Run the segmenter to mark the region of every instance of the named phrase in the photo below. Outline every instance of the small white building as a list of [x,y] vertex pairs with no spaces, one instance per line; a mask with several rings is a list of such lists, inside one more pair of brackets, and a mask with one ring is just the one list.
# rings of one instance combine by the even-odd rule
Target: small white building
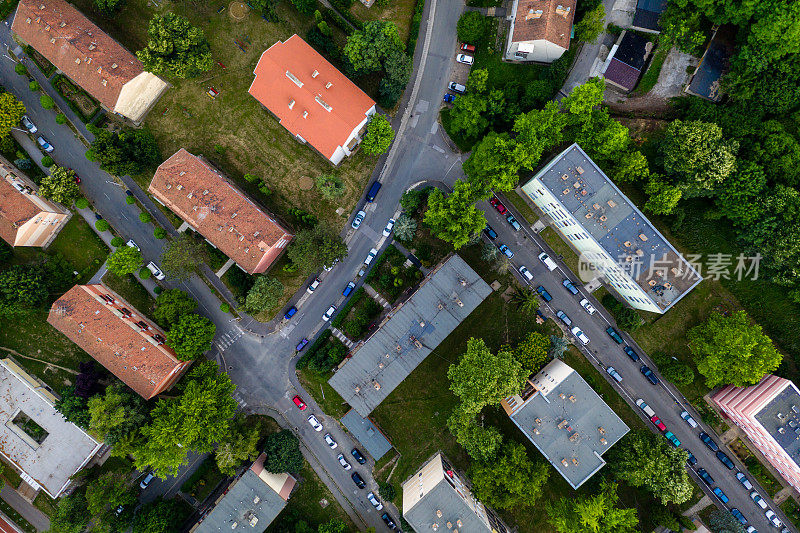
[[505,55],[507,61],[551,63],[560,57],[569,47],[572,28],[576,6],[576,0],[514,0],[508,20],[511,22]]

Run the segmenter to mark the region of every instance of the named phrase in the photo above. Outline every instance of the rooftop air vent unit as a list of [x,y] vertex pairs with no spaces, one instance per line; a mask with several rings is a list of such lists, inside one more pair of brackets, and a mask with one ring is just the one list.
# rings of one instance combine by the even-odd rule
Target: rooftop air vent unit
[[312,73],[312,78],[316,78],[319,74],[320,73],[316,70],[315,69]]
[[332,87],[332,83],[330,82],[329,81],[326,85],[326,89],[330,89]]

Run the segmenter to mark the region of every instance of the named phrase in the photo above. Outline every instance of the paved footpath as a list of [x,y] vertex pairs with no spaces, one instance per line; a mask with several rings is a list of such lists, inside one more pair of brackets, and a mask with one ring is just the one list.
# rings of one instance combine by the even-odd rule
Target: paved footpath
[[26,500],[14,489],[5,484],[0,491],[0,497],[7,503],[32,525],[39,532],[47,531],[50,527],[49,517]]

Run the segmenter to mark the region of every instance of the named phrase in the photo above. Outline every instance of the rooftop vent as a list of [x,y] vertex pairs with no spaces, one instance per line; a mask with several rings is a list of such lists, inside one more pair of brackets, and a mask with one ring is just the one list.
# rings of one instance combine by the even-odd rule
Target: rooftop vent
[[786,429],[784,427],[780,427],[779,426],[778,431],[780,434],[784,434],[786,433]]
[[600,443],[604,445],[607,445],[607,441],[606,439],[601,437],[600,439]]
[[293,98],[289,103],[288,105],[289,109],[293,109],[293,108],[295,104],[295,100]]
[[525,18],[526,22],[528,20],[537,19],[541,18],[543,14],[543,10],[537,10],[535,11],[531,8]]
[[376,390],[380,390],[381,386],[379,382],[375,381],[373,381],[373,385],[375,389]]
[[92,43],[88,46],[89,50],[94,50],[96,48],[96,44],[94,43]]
[[567,467],[569,463],[567,461],[565,458],[562,458],[561,462],[564,467]]
[[605,435],[606,431],[603,427],[598,427],[598,430],[600,434]]
[[643,233],[640,233],[638,237],[639,237],[639,239],[643,241],[647,241],[648,240],[647,236]]
[[207,195],[209,192],[206,188],[203,192],[203,195]]
[[40,10],[44,10],[46,6],[44,4],[40,4],[39,8]]
[[330,82],[329,81],[326,85],[326,89],[330,89],[332,87],[332,83]]
[[306,111],[304,111],[302,115],[303,118],[306,119],[308,115],[308,112]]
[[312,73],[312,78],[316,78],[319,74],[320,73],[316,70],[315,69]]
[[285,73],[288,78],[292,81],[299,87],[303,87],[303,83],[294,75],[289,71],[287,70]]
[[569,400],[573,403],[577,402],[576,401],[576,397],[574,395],[570,395],[569,398]]
[[76,58],[75,61],[76,64],[80,64],[81,63],[81,59],[80,58]]
[[111,67],[113,69],[114,69],[118,68],[118,64],[117,63],[113,63]]
[[572,458],[572,463],[576,466],[580,465],[579,464],[579,461],[575,458]]
[[[51,38],[50,41],[50,43],[55,44],[56,40],[55,38]],[[78,62],[80,61],[78,60],[77,60]]]
[[436,514],[437,517],[440,518],[444,515],[440,509],[437,509]]
[[315,96],[315,101],[327,111],[330,112],[332,111],[332,107],[322,99],[320,95],[316,95],[318,96]]
[[580,166],[577,166],[576,169],[577,173],[581,175],[584,173],[584,169]]
[[235,213],[232,213],[231,217],[232,219],[236,217],[238,213],[234,212]]
[[101,82],[103,86],[107,86],[107,82],[108,83],[106,79],[103,79]]
[[45,27],[45,31],[50,31],[50,26],[48,23]]
[[611,208],[617,207],[616,206],[617,204],[612,200],[608,200],[607,203],[607,205]]
[[557,14],[565,18],[567,17],[571,10],[571,7],[565,7],[561,5],[558,5],[555,11],[556,13]]

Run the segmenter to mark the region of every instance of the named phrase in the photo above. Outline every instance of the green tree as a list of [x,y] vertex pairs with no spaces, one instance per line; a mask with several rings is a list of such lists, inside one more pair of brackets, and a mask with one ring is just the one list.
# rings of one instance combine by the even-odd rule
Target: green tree
[[89,428],[90,416],[87,406],[87,402],[85,398],[79,396],[75,394],[76,389],[75,385],[71,385],[62,390],[60,397],[54,404],[55,408],[63,415],[65,419],[83,428]]
[[701,13],[695,11],[688,13],[685,7],[680,7],[678,3],[670,3],[659,20],[662,27],[662,36],[664,45],[671,44],[675,46],[682,52],[699,57],[703,52],[703,46],[706,41],[706,36],[701,27],[702,23]]
[[458,179],[454,186],[453,192],[446,196],[439,189],[435,189],[428,198],[428,208],[423,219],[437,237],[452,244],[456,250],[469,243],[472,236],[482,230],[486,224],[485,214],[475,206],[475,194],[471,184]]
[[383,67],[385,73],[379,85],[379,91],[380,101],[384,107],[389,108],[393,106],[400,98],[408,82],[411,70],[411,59],[402,48],[392,48],[384,60]]
[[109,17],[113,16],[120,10],[125,6],[126,0],[94,0],[94,4],[100,12],[104,14],[104,16]]
[[547,504],[547,511],[550,522],[558,533],[633,533],[637,531],[638,519],[635,509],[627,508],[617,508],[618,501],[617,484],[603,480],[599,494],[592,495],[563,497],[552,503]]
[[745,533],[745,527],[729,512],[724,510],[716,509],[710,515],[707,522],[710,529],[713,533]]
[[417,226],[417,221],[404,213],[397,218],[397,220],[394,229],[394,236],[398,241],[411,242],[416,234]]
[[291,2],[297,9],[301,13],[305,15],[309,15],[314,11],[316,4],[313,0],[291,0]]
[[682,363],[672,361],[664,365],[660,366],[660,370],[663,377],[668,381],[679,384],[688,385],[694,381],[695,373],[689,365]]
[[594,43],[603,32],[605,27],[605,10],[603,4],[599,3],[594,9],[584,14],[583,18],[574,25],[575,37],[579,40],[590,43]]
[[708,194],[727,178],[735,170],[736,155],[739,145],[738,141],[724,140],[720,127],[715,124],[698,121],[687,121],[675,120],[668,126],[664,137],[659,146],[665,170],[686,188],[684,195],[693,195]]
[[682,198],[682,192],[681,188],[668,183],[661,177],[653,174],[645,187],[645,192],[650,196],[644,206],[645,210],[657,215],[667,215],[672,213]]
[[12,128],[17,127],[22,117],[26,111],[24,104],[17,99],[12,93],[4,92],[0,94],[0,138],[6,138],[10,133]]
[[197,308],[198,304],[189,294],[179,289],[167,289],[162,292],[156,298],[156,307],[153,313],[153,317],[158,324],[165,328],[167,328],[178,321],[181,316],[193,313]]
[[614,180],[619,183],[638,181],[649,177],[650,173],[646,157],[640,151],[632,151],[624,154],[618,161],[614,167],[613,176]]
[[476,45],[484,44],[488,40],[490,32],[492,28],[492,19],[484,16],[479,11],[466,11],[460,17],[457,23],[457,31],[458,39],[463,42]]
[[395,487],[390,483],[379,482],[379,494],[384,500],[389,501],[394,501],[397,495]]
[[551,343],[551,347],[549,351],[549,356],[553,358],[559,358],[563,357],[563,353],[567,350],[570,344],[565,338],[554,335],[550,336]]
[[166,344],[175,351],[176,355],[182,360],[186,361],[195,359],[211,348],[212,342],[216,329],[214,323],[207,318],[194,314],[184,314],[171,327],[166,335]]
[[459,133],[468,138],[477,138],[486,131],[489,126],[489,122],[486,114],[488,102],[485,95],[471,92],[459,97],[450,111],[450,132]]
[[142,63],[145,69],[157,75],[179,78],[188,78],[197,76],[210,70],[214,64],[209,44],[202,29],[192,26],[188,20],[172,12],[168,12],[163,15],[156,15],[150,20],[148,28],[149,39],[146,47],[137,53],[137,57]]
[[528,375],[522,365],[510,352],[503,350],[493,355],[482,339],[470,338],[467,342],[466,351],[457,364],[450,365],[447,375],[450,381],[450,389],[459,397],[466,410],[477,412],[485,405],[499,404],[500,400],[507,397],[519,393]]
[[[537,293],[529,289],[524,288],[520,288],[515,290],[511,297],[511,302],[514,303],[517,308],[524,313],[532,315],[539,309],[540,303]],[[493,244],[489,245],[496,251],[498,249]],[[498,255],[496,252],[492,255],[495,257]]]
[[44,109],[49,110],[54,108],[55,107],[55,103],[53,99],[53,98],[48,95],[44,94],[43,93],[40,97],[40,104]]
[[44,270],[37,265],[14,265],[0,272],[0,303],[6,304],[19,309],[29,309],[41,306],[47,301],[49,292]]
[[343,53],[355,71],[362,73],[374,72],[381,69],[384,61],[393,50],[401,49],[403,45],[399,35],[397,27],[393,22],[383,21],[370,21],[364,25],[363,30],[356,30],[348,37]]
[[592,78],[585,83],[575,87],[569,95],[561,101],[561,109],[567,113],[567,122],[569,126],[583,125],[591,119],[593,110],[603,102],[603,97],[605,86],[605,81],[601,78]]
[[344,533],[348,530],[346,524],[339,519],[332,519],[329,521],[319,525],[318,529],[318,533]]
[[674,447],[659,435],[646,431],[634,431],[625,436],[612,450],[610,465],[617,478],[634,487],[644,487],[665,505],[669,503],[681,504],[691,498],[694,486],[686,471],[685,464],[688,456],[685,450]]
[[549,466],[545,461],[531,461],[522,445],[514,442],[505,442],[496,460],[485,463],[479,463],[473,466],[470,474],[476,497],[482,502],[494,508],[507,509],[532,506],[541,495],[550,473]]
[[50,516],[50,533],[83,533],[88,525],[91,517],[87,512],[87,502],[83,491],[78,490],[69,495],[63,496],[57,501],[55,513]]
[[219,444],[215,452],[215,458],[217,466],[221,473],[228,476],[234,476],[238,467],[246,462],[255,460],[259,454],[257,447],[260,436],[259,427],[249,427],[245,426],[244,417],[239,416],[236,420],[233,428],[228,438]]
[[89,431],[98,438],[113,446],[121,439],[129,435],[135,434],[148,420],[148,408],[140,396],[131,393],[121,385],[117,384],[108,387],[104,394],[96,394],[89,399],[87,405],[90,418],[89,423]]
[[93,521],[103,524],[113,520],[111,513],[120,505],[129,505],[137,501],[136,491],[128,484],[128,473],[123,471],[109,471],[87,484],[85,496],[87,507]]
[[75,172],[65,167],[53,166],[48,174],[43,177],[39,186],[39,195],[43,197],[63,204],[69,207],[80,195],[80,190],[78,185],[75,180]]
[[143,262],[143,258],[141,252],[136,248],[128,246],[120,246],[110,253],[106,261],[107,270],[117,276],[121,277],[134,272],[140,268]]
[[303,230],[298,233],[287,251],[287,256],[293,264],[297,265],[304,275],[309,275],[320,270],[321,268],[333,266],[334,262],[347,256],[347,245],[338,234],[335,229],[325,224],[318,224],[311,229]]
[[134,519],[133,528],[134,533],[173,533],[177,531],[180,524],[186,517],[183,507],[177,499],[165,500],[158,498],[157,500],[144,504],[138,511]]
[[542,110],[533,110],[525,114],[518,115],[514,123],[513,130],[515,134],[514,159],[521,166],[531,170],[535,169],[544,151],[548,150],[560,144],[563,139],[563,131],[566,125],[566,115],[562,113],[557,103],[553,102],[547,102]]
[[689,347],[694,357],[698,371],[706,378],[706,384],[710,389],[722,384],[732,384],[739,388],[759,382],[765,374],[773,372],[780,364],[782,357],[768,336],[764,334],[760,325],[750,323],[750,319],[744,311],[740,310],[728,316],[723,315],[717,311],[713,312],[706,322],[691,329],[688,333]]
[[473,201],[488,198],[491,194],[491,190],[508,191],[513,190],[517,183],[520,163],[517,159],[517,144],[507,133],[499,134],[491,131],[476,145],[468,159],[463,163],[462,167],[470,183],[474,189]]
[[175,239],[169,242],[164,248],[161,255],[161,269],[169,278],[177,280],[184,280],[189,278],[197,269],[199,265],[205,262],[205,252],[202,245],[184,231]]
[[95,130],[95,137],[91,145],[92,159],[100,162],[102,169],[114,175],[121,176],[140,173],[160,163],[160,156],[155,139],[148,129],[136,129],[124,128],[119,131],[112,132],[106,129]]
[[315,183],[322,197],[327,200],[332,201],[342,197],[346,191],[346,187],[339,176],[323,174],[316,177],[315,179]]
[[475,461],[486,462],[493,460],[497,454],[503,441],[502,435],[496,427],[479,425],[476,419],[477,412],[464,407],[464,404],[460,404],[455,409],[447,421],[448,428],[455,438],[457,443],[462,446],[469,456]]
[[551,345],[551,340],[549,336],[534,331],[527,334],[525,338],[514,348],[513,352],[514,356],[522,365],[529,375],[537,372],[542,369],[549,360],[549,352]]
[[374,155],[385,153],[389,148],[394,137],[395,133],[390,123],[386,117],[381,114],[376,113],[370,117],[361,145],[363,149],[367,154]]
[[136,468],[141,469],[152,467],[156,475],[162,478],[176,475],[189,450],[204,453],[212,451],[217,443],[225,441],[230,432],[231,422],[238,405],[231,395],[236,388],[226,373],[218,373],[216,362],[205,361],[195,366],[178,386],[183,392],[180,396],[167,399],[160,399],[151,414],[152,422],[141,429],[142,439],[130,451],[134,458]]
[[247,293],[244,306],[247,312],[253,314],[268,310],[276,306],[279,302],[285,290],[284,285],[277,279],[273,277],[264,275],[258,275],[253,285]]
[[272,434],[267,437],[264,447],[264,452],[266,456],[264,463],[264,468],[268,471],[274,473],[282,473],[286,472],[295,473],[299,472],[303,468],[304,460],[302,454],[299,448],[299,442],[296,436],[289,430],[284,429],[277,433]]

